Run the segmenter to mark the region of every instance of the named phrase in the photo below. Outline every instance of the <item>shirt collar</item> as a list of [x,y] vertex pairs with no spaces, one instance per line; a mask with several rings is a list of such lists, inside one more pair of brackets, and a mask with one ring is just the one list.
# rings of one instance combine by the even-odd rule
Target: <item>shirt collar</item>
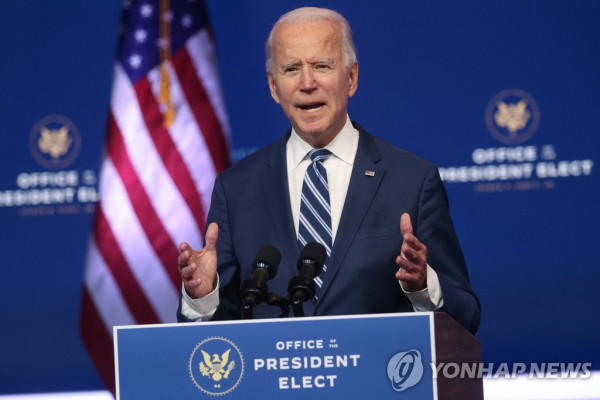
[[[335,137],[325,148],[332,152],[336,157],[350,165],[353,164],[358,146],[358,140],[359,134],[352,124],[350,118],[347,116],[345,125],[342,129]],[[293,128],[287,143],[287,152],[291,162],[292,169],[296,169],[303,160],[307,157],[309,152],[313,149],[310,145],[300,138]]]

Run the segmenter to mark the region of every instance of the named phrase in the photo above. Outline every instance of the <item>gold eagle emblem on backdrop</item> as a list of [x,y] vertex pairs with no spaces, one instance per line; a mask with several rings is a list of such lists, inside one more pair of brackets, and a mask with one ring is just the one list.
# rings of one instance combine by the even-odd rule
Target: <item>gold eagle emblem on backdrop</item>
[[488,103],[485,112],[485,123],[492,136],[502,143],[510,145],[516,145],[527,141],[535,134],[540,124],[540,110],[535,98],[523,90],[516,88],[505,89],[494,95]]
[[58,129],[49,129],[46,127],[42,127],[38,141],[38,145],[40,152],[50,155],[53,159],[57,159],[67,153],[72,142],[72,140],[69,134],[69,129],[65,126],[63,126]]
[[527,109],[528,104],[523,100],[521,100],[511,105],[501,101],[497,105],[497,110],[494,116],[496,124],[500,127],[508,130],[512,134],[525,128],[532,114]]
[[42,167],[53,170],[66,168],[78,157],[81,147],[82,138],[78,128],[69,118],[61,115],[48,115],[37,122],[31,131],[29,138],[29,149],[33,157]]
[[204,361],[199,363],[199,368],[202,375],[210,377],[216,382],[220,381],[222,379],[227,379],[235,366],[235,361],[229,362],[229,356],[231,349],[229,349],[220,356],[216,353],[211,356],[203,350],[201,350]]

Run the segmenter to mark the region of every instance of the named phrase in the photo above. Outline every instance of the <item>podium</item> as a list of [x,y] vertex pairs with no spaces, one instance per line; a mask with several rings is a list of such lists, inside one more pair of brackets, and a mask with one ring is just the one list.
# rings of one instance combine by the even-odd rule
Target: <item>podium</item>
[[438,312],[295,318],[176,324],[121,326],[114,328],[117,399],[127,400],[134,399],[292,399],[483,399],[482,379],[475,371],[481,360],[480,342],[446,314]]

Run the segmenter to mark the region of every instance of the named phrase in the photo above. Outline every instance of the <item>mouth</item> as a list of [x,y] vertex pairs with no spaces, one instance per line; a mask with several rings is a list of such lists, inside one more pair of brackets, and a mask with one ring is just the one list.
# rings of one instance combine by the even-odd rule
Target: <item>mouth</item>
[[301,104],[297,107],[303,111],[311,113],[316,112],[323,108],[325,105],[325,103],[315,102],[316,103],[311,103]]

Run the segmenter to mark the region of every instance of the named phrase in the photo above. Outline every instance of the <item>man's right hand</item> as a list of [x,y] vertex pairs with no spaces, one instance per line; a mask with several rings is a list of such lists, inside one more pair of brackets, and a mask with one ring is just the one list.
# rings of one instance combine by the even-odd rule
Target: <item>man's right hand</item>
[[215,289],[217,281],[217,256],[216,245],[218,237],[218,225],[213,222],[208,227],[205,237],[205,247],[199,251],[193,249],[187,242],[182,242],[180,246],[180,254],[178,257],[178,264],[185,290],[191,298],[200,298],[205,296],[210,293]]

